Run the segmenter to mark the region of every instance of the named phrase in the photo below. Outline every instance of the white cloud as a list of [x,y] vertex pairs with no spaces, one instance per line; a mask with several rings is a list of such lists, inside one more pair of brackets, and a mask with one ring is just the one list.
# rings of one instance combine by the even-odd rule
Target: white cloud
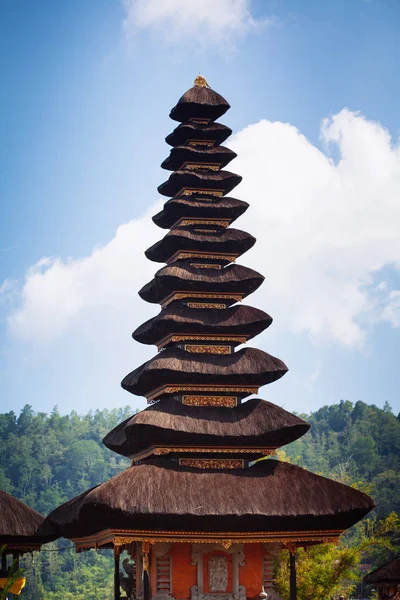
[[[370,323],[378,317],[376,312],[371,316],[379,295],[379,318],[399,326],[399,292],[376,280],[376,274],[386,265],[400,266],[400,157],[398,148],[392,146],[389,134],[382,126],[346,109],[323,123],[321,136],[326,145],[335,144],[340,159],[336,164],[288,123],[263,121],[249,126],[234,136],[228,144],[238,155],[231,168],[245,177],[234,195],[250,202],[250,208],[235,226],[245,229],[258,237],[257,245],[239,261],[255,268],[266,276],[266,283],[247,302],[261,307],[273,315],[275,332],[308,333],[314,341],[326,340],[353,347],[363,342]],[[83,332],[96,338],[100,327],[103,337],[116,343],[131,324],[136,327],[158,309],[143,302],[137,295],[138,289],[151,278],[158,266],[144,258],[143,251],[165,233],[151,224],[150,215],[159,209],[154,207],[144,217],[121,226],[112,241],[81,260],[44,259],[30,269],[19,292],[19,306],[8,314],[9,327],[14,335],[33,342],[54,340],[72,331],[77,345]],[[116,314],[120,325],[115,329]]]
[[157,39],[169,43],[183,43],[195,41],[196,46],[204,47],[209,44],[230,44],[233,40],[245,35],[251,30],[266,24],[272,23],[273,19],[257,20],[251,15],[250,0],[122,0],[126,15],[123,25],[128,39],[133,38],[137,32],[144,30],[152,31],[157,34]]

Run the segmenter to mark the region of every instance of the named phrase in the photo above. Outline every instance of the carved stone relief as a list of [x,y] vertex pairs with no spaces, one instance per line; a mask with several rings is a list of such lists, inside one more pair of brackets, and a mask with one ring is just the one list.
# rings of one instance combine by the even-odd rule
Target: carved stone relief
[[[245,565],[244,561],[245,557],[243,544],[232,544],[227,548],[219,544],[213,545],[212,544],[192,544],[191,558],[192,565],[197,565],[197,585],[191,587],[191,600],[246,600],[246,590],[244,586],[239,586],[239,567]],[[228,583],[227,559],[223,556],[211,556],[208,564],[209,570],[209,582],[210,593],[204,593],[203,555],[214,550],[220,550],[227,554],[232,554],[232,593],[222,593],[227,589]],[[224,559],[226,567],[226,584],[222,579],[222,573],[224,569],[222,561],[215,565],[218,572],[218,583],[212,583],[210,579],[210,560],[217,559]],[[222,585],[223,582],[225,587],[217,588],[213,588],[212,585]]]
[[210,591],[215,592],[223,592],[227,590],[228,584],[228,564],[226,556],[215,555],[209,557],[208,564],[208,579],[209,587]]

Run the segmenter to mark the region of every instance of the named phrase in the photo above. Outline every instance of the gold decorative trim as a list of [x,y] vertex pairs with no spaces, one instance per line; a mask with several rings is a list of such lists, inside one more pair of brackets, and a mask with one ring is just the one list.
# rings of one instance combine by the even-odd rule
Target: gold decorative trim
[[190,263],[190,266],[196,268],[204,269],[208,269],[221,270],[221,265],[212,263]]
[[234,343],[234,342],[243,343],[247,342],[247,336],[221,335],[197,335],[183,334],[179,335],[171,334],[164,338],[156,344],[159,351],[163,348],[169,343],[175,343],[183,341],[212,341]]
[[179,459],[179,466],[192,467],[202,469],[237,469],[244,468],[244,459],[188,459]]
[[235,262],[238,255],[212,254],[207,254],[199,252],[187,252],[177,251],[172,257],[168,259],[167,263],[169,264],[175,262],[179,260],[196,259],[206,259],[222,261],[227,262]]
[[190,353],[207,354],[214,354],[221,355],[232,354],[231,346],[225,345],[196,345],[188,344],[184,346],[184,350]]
[[190,162],[186,161],[180,166],[178,170],[182,170],[197,171],[197,170],[210,171],[218,172],[219,171],[221,167],[221,163],[200,163]]
[[245,453],[252,454],[258,454],[264,456],[269,456],[275,453],[276,448],[243,447],[224,447],[218,448],[205,446],[203,447],[170,447],[166,446],[164,447],[157,447],[153,452],[154,455],[163,456],[174,453],[217,454],[241,454]]
[[226,309],[226,304],[215,303],[211,303],[203,302],[205,303],[197,302],[188,302],[187,305],[188,306],[192,308],[200,309],[204,308],[217,309]]
[[190,121],[200,124],[208,124],[210,121],[210,119],[202,118],[196,118],[192,117],[191,119],[190,117]]
[[[230,220],[214,219],[190,219],[184,218],[186,219],[181,219],[179,223],[179,227],[198,225],[216,225],[221,227],[226,228],[230,225]],[[175,224],[173,228],[177,227]]]
[[180,189],[179,191],[176,195],[190,196],[195,195],[203,195],[217,197],[222,197],[224,196],[224,192],[223,190],[213,189],[191,188],[184,188],[186,187]]
[[197,396],[184,395],[182,398],[182,404],[190,406],[201,406],[218,407],[233,408],[238,405],[238,398],[235,396]]
[[147,542],[150,546],[159,542],[176,543],[198,543],[221,544],[228,549],[233,543],[262,543],[280,543],[285,545],[295,543],[300,546],[323,543],[336,543],[343,530],[282,531],[272,532],[203,532],[140,530],[118,530],[106,529],[91,536],[70,539],[76,546],[77,551],[87,548],[95,548],[110,544],[120,547],[137,542]]
[[192,298],[205,299],[209,298],[211,300],[233,300],[236,302],[240,302],[243,298],[244,294],[236,293],[230,293],[232,294],[224,293],[196,292],[184,291],[186,292],[176,291],[171,294],[164,299],[160,303],[164,309],[167,305],[176,300],[182,300]]
[[162,395],[167,394],[177,394],[181,392],[195,392],[199,393],[216,392],[235,392],[238,394],[242,394],[246,395],[258,393],[259,386],[223,386],[201,385],[170,385],[166,384],[150,393],[147,397],[148,402],[150,402]]
[[216,140],[202,140],[192,139],[188,139],[185,143],[184,145],[193,146],[193,147],[200,146],[213,147],[216,142]]

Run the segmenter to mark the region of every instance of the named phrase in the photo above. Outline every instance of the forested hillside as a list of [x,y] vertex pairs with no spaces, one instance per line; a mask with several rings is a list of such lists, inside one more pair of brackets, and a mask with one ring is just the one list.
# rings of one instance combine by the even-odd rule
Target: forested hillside
[[[45,515],[59,504],[114,475],[129,465],[128,461],[106,449],[101,442],[102,437],[112,428],[134,412],[128,407],[120,409],[98,411],[81,416],[74,412],[61,416],[56,408],[51,414],[35,413],[30,406],[25,406],[18,417],[12,412],[0,415],[0,489],[8,491]],[[400,418],[394,415],[387,404],[383,410],[360,402],[342,401],[338,404],[324,407],[309,415],[300,415],[312,424],[311,431],[301,439],[285,448],[278,458],[287,458],[308,469],[366,489],[376,499],[378,517],[383,518],[393,511],[400,513]],[[27,571],[28,582],[24,597],[31,600],[47,599],[104,600],[112,595],[112,562],[109,553],[97,553],[93,551],[76,555],[67,540],[61,540],[46,547],[42,553],[36,555],[33,565],[30,558],[26,558],[23,565]]]

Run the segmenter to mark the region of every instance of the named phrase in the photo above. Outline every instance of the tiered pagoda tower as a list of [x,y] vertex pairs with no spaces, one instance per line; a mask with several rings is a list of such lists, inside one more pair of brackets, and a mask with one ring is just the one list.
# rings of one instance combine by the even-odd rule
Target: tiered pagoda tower
[[126,376],[121,385],[129,392],[147,398],[150,406],[113,429],[104,439],[105,446],[133,460],[129,469],[58,508],[50,516],[64,536],[73,539],[79,550],[96,546],[114,546],[116,559],[115,598],[119,598],[119,554],[126,548],[135,562],[132,568],[125,562],[124,588],[128,598],[198,600],[241,600],[258,597],[264,588],[273,599],[272,556],[283,547],[291,551],[292,579],[292,600],[295,596],[295,547],[336,540],[342,532],[369,512],[375,504],[369,497],[357,490],[268,457],[279,447],[297,439],[309,429],[308,423],[263,399],[242,400],[283,376],[288,369],[282,361],[254,347],[237,348],[267,328],[273,320],[263,311],[240,303],[263,283],[263,275],[234,262],[256,242],[251,235],[230,226],[248,207],[246,202],[227,196],[242,178],[224,169],[236,154],[223,145],[232,130],[216,121],[230,106],[200,75],[171,111],[170,117],[180,123],[166,139],[173,149],[161,167],[173,172],[157,190],[170,198],[153,221],[169,233],[145,252],[149,260],[165,264],[139,293],[144,300],[162,306],[159,314],[136,329],[133,336],[136,341],[157,346],[159,354]]

